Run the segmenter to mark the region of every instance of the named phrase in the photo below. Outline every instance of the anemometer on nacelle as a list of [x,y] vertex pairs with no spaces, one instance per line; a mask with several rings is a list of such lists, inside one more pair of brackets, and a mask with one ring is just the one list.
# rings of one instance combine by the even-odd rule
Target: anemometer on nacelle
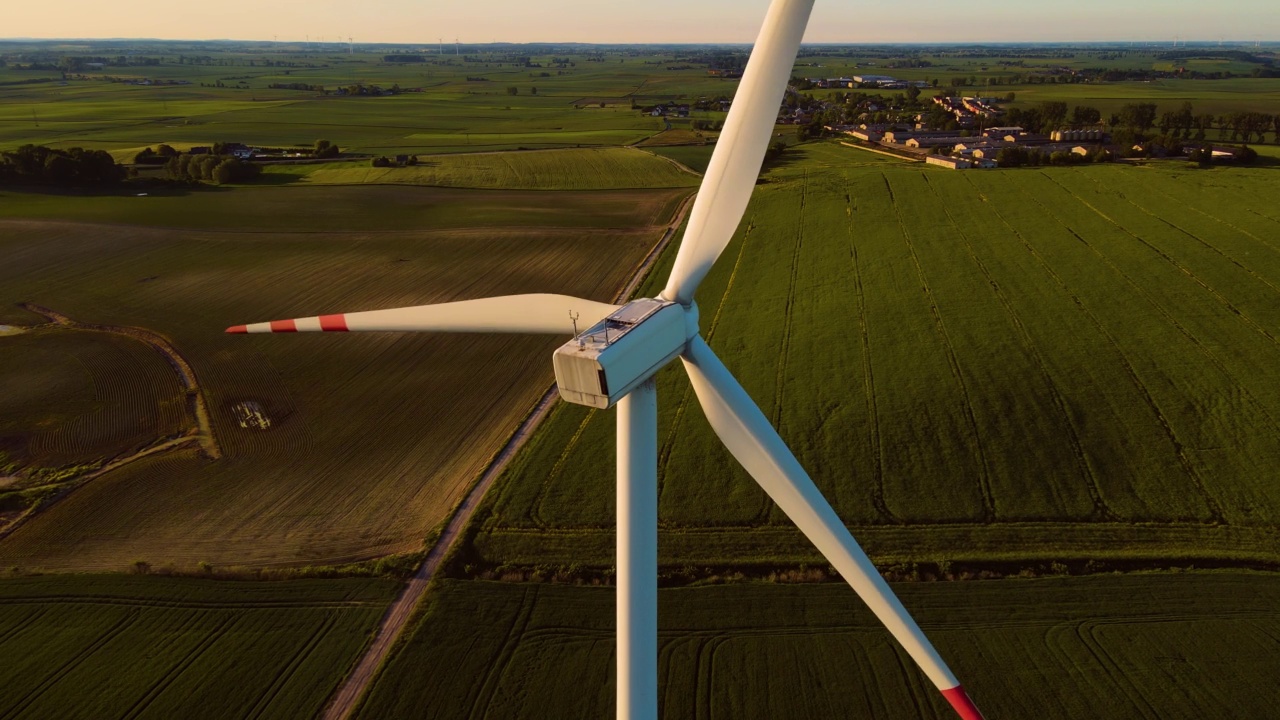
[[552,359],[560,397],[569,402],[603,409],[611,407],[662,366],[682,353],[687,341],[686,310],[678,304],[656,299],[639,299],[621,307],[556,350]]

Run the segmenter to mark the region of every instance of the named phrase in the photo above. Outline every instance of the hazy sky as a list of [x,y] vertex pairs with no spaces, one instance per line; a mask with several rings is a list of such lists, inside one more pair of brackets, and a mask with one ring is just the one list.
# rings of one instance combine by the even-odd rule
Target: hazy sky
[[[440,37],[468,42],[510,41],[645,42],[750,42],[754,37],[769,0],[379,0],[203,0],[1,0],[0,37],[80,38],[87,37],[295,40],[354,36],[357,42],[433,42]],[[805,40],[813,42],[915,42],[1143,40],[1199,39],[1280,40],[1280,0],[1164,0],[1160,1],[1086,0],[999,2],[992,0],[914,0],[909,2],[818,0]]]

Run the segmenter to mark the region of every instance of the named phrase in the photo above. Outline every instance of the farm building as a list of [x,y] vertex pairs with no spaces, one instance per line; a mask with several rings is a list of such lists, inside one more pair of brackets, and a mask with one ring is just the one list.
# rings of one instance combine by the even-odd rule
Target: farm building
[[1061,129],[1053,131],[1050,135],[1050,139],[1054,142],[1070,142],[1093,141],[1097,142],[1102,140],[1104,135],[1101,129],[1096,128],[1092,129]]
[[931,155],[926,158],[927,164],[950,169],[967,169],[973,166],[972,161],[962,158],[935,155]]
[[849,130],[847,134],[853,137],[864,141],[873,142],[878,142],[882,139],[883,135],[880,131],[860,129]]
[[915,138],[945,137],[952,136],[951,131],[939,130],[935,131],[917,130],[908,130],[904,131],[889,131],[884,134],[884,141],[893,143],[904,144],[909,140]]
[[916,148],[924,148],[954,146],[970,138],[949,135],[938,136],[912,137],[904,143],[907,147]]
[[1005,127],[994,127],[988,128],[983,131],[983,135],[989,137],[997,137],[1002,138],[1008,135],[1019,135],[1024,133],[1025,129],[1019,126],[1007,126]]
[[965,138],[955,145],[955,150],[970,154],[974,151],[981,148],[995,148],[1004,147],[1013,144],[1006,141],[987,138]]

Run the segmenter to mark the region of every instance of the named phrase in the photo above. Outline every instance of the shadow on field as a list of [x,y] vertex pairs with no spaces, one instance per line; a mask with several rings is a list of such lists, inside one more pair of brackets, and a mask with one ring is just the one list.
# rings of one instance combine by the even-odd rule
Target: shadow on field
[[282,173],[264,173],[251,181],[240,185],[241,187],[256,186],[276,186],[298,184],[305,176]]
[[16,186],[0,187],[0,198],[8,196],[16,197],[27,196],[65,197],[69,198],[82,197],[88,198],[113,197],[135,197],[144,196],[182,197],[199,194],[230,192],[234,187],[199,185],[151,184],[143,183],[127,183],[121,186],[97,188],[62,188],[46,186]]

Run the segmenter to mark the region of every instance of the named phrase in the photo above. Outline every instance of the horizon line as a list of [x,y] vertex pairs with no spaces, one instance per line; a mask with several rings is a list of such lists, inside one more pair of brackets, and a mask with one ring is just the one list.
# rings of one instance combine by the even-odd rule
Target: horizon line
[[[1280,39],[1240,38],[1188,39],[1178,38],[1149,39],[999,40],[937,41],[805,41],[800,46],[846,46],[850,47],[901,46],[960,47],[978,45],[1015,45],[1022,46],[1045,45],[1174,45],[1178,46],[1235,44],[1270,45],[1280,44]],[[304,39],[282,40],[224,38],[131,37],[0,37],[0,43],[17,42],[174,42],[247,43],[278,46],[295,45],[341,45],[359,44],[363,46],[437,46],[438,41],[367,41],[356,43],[346,40],[310,40]],[[689,47],[712,46],[752,46],[756,41],[601,41],[595,42],[564,40],[538,40],[516,41],[495,40],[487,42],[444,43],[450,45],[477,47],[504,45],[575,45],[601,47],[621,47],[672,46]]]

